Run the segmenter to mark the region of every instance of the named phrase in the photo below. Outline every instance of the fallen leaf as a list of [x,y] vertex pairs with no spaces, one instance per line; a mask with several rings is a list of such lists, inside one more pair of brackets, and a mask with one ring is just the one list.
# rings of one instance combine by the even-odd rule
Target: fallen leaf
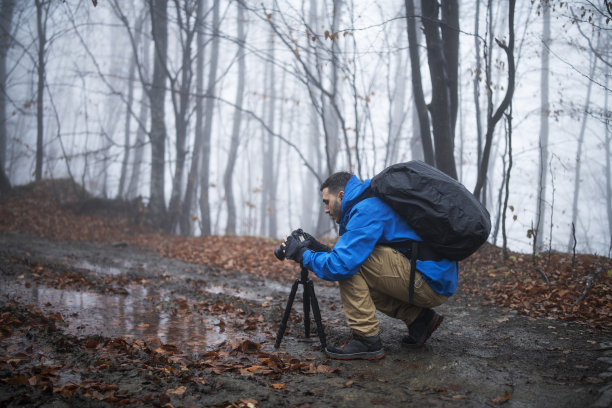
[[252,354],[256,353],[261,349],[261,345],[252,341],[248,340],[246,340],[239,344],[238,349],[244,353],[248,354]]
[[90,340],[86,343],[86,347],[92,349],[97,347],[98,345],[98,341],[94,340]]
[[179,386],[178,388],[172,389],[166,391],[166,394],[175,395],[179,396],[184,394],[186,390],[186,387],[184,386]]
[[504,395],[499,397],[493,398],[492,397],[491,402],[498,404],[500,404],[508,401],[511,397],[511,396],[510,392],[506,391]]

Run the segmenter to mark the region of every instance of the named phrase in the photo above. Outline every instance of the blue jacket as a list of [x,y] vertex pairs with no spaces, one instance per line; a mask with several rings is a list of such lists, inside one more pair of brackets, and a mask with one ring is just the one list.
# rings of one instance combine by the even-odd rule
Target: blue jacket
[[[305,251],[303,255],[303,265],[316,274],[319,278],[331,281],[337,281],[349,279],[358,272],[362,264],[369,256],[376,245],[381,245],[409,240],[423,241],[413,229],[393,210],[377,197],[368,197],[370,193],[370,180],[361,181],[354,175],[348,182],[345,188],[341,206],[340,237],[330,253],[322,252]],[[417,268],[425,279],[436,292],[448,296],[452,295],[456,290],[458,277],[458,262],[446,260],[436,261],[425,261],[417,260]]]

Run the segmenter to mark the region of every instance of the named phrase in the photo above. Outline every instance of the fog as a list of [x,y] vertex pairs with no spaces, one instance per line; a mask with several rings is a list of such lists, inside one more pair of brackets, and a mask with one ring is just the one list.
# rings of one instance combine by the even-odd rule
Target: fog
[[[208,190],[197,189],[197,199],[206,198],[210,206],[210,233],[226,234],[228,221],[228,200],[224,177],[230,157],[236,159],[232,177],[237,234],[281,237],[298,227],[335,236],[335,228],[327,219],[320,221],[319,183],[333,170],[351,170],[363,179],[371,177],[390,164],[423,157],[413,94],[404,2],[384,0],[220,2],[218,32],[214,24],[213,0],[202,1],[203,20],[196,19],[197,0],[167,1],[168,42],[164,94],[164,204],[170,206],[177,159],[182,85],[188,80],[185,112],[185,169],[180,179],[182,201],[196,145],[197,119],[209,121],[210,161],[207,171],[199,165],[198,181],[208,174]],[[610,16],[603,3],[551,1],[551,42],[544,41],[541,2],[520,1],[516,6],[515,31],[516,84],[511,109],[512,162],[506,223],[509,249],[531,253],[533,241],[528,233],[537,222],[541,122],[548,120],[546,185],[540,234],[543,249],[566,251],[571,240],[576,171],[580,163],[579,192],[575,231],[577,251],[609,256],[611,240],[610,175]],[[141,196],[147,204],[151,196],[151,131],[151,94],[157,46],[153,36],[148,1],[40,2],[46,21],[46,44],[44,52],[43,178],[72,178],[97,196],[132,198]],[[486,2],[480,2],[478,34],[475,30],[475,1],[462,1],[459,10],[458,120],[455,127],[454,154],[459,180],[472,192],[477,181],[478,154],[474,77],[480,75],[479,94],[482,133],[486,130],[487,96],[490,91],[495,110],[507,89],[508,67],[504,50],[493,41],[508,42],[508,2],[492,2],[490,14]],[[39,45],[36,3],[19,1],[13,13],[5,77],[6,147],[4,169],[13,187],[34,181],[36,172]],[[487,176],[486,201],[494,226],[499,218],[508,163],[508,121],[506,117],[496,126]],[[421,73],[426,102],[432,94],[425,40],[419,29]],[[542,53],[549,52],[549,111],[542,111]],[[481,58],[491,57],[491,83],[487,86],[483,73],[476,72],[476,40]],[[240,104],[239,24],[244,30],[244,87]],[[193,233],[200,234],[203,226],[200,204],[191,206]],[[190,27],[194,27],[188,64],[183,63]],[[196,110],[196,100],[212,101],[210,112]],[[197,84],[197,54],[202,54],[202,86]],[[235,151],[231,143],[238,114],[241,119]],[[501,230],[489,240],[501,246]],[[218,42],[218,61],[213,54],[215,38]],[[196,32],[201,32],[204,43],[197,44]],[[120,192],[122,170],[126,179]]]

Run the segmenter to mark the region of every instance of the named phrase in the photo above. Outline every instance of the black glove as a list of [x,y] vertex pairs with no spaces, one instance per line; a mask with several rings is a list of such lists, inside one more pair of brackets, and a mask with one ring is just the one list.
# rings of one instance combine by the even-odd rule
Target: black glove
[[292,232],[291,235],[296,237],[296,235],[300,235],[304,237],[304,242],[306,243],[306,247],[311,250],[315,252],[331,252],[331,248],[324,244],[318,241],[312,236],[301,229],[299,229]]
[[294,261],[298,263],[302,264],[303,257],[303,253],[308,249],[307,245],[307,241],[301,241],[295,237],[292,233],[285,242],[285,257]]

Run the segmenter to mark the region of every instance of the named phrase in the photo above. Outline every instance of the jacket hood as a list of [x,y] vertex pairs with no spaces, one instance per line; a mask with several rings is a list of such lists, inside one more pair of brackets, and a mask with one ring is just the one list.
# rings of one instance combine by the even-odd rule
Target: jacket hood
[[370,178],[362,182],[356,175],[353,175],[346,184],[341,206],[340,236],[343,232],[348,221],[348,216],[353,206],[369,196],[370,192]]

